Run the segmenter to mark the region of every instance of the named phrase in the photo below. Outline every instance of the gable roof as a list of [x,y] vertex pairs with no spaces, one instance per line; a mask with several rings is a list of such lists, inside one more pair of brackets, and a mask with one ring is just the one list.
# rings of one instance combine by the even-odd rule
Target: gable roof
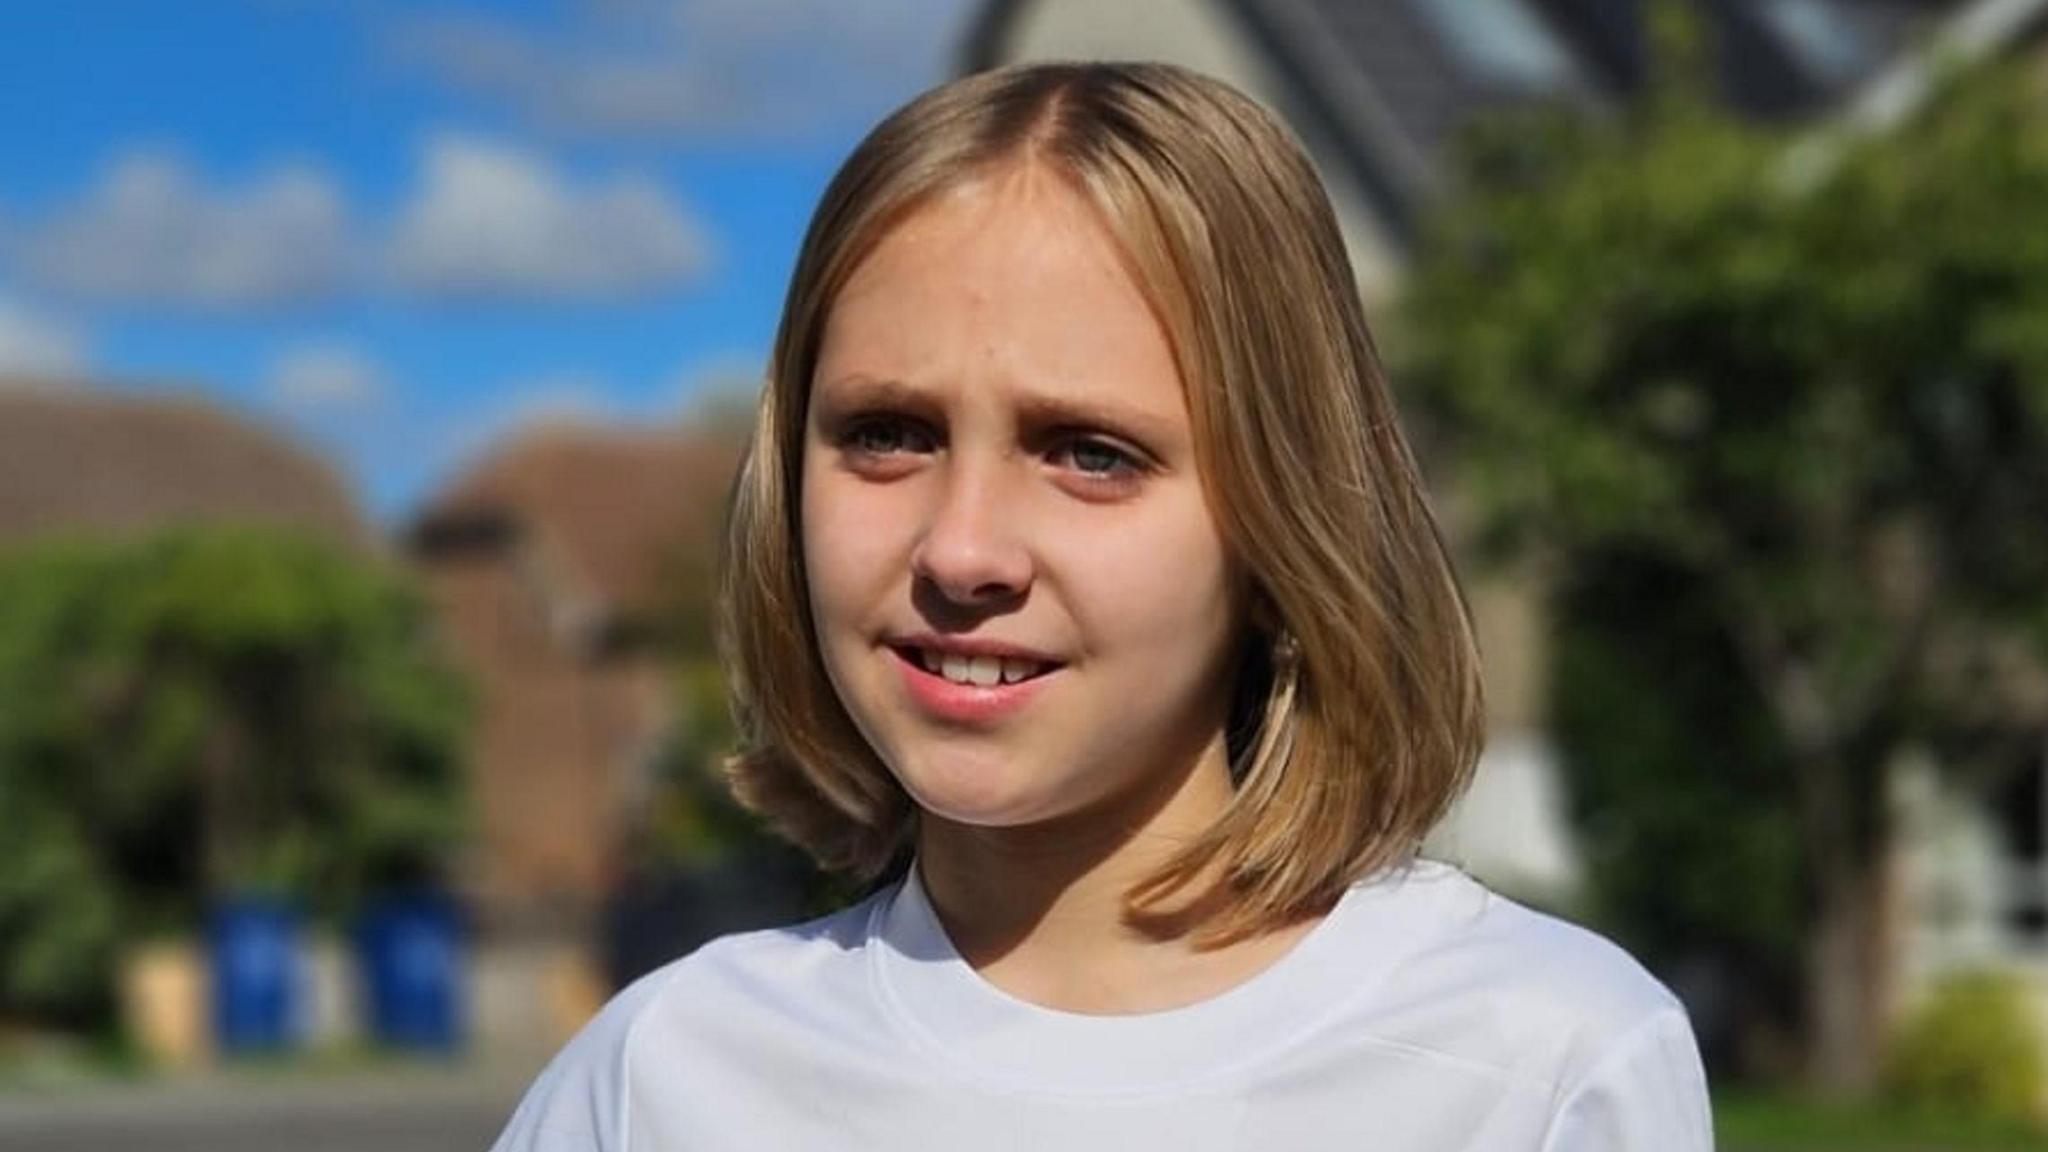
[[1930,39],[1929,51],[1903,54],[1867,79],[1849,103],[1848,114],[1853,130],[1885,130],[1909,116],[1927,98],[1942,68],[1955,64],[1967,64],[1998,55],[2048,30],[2048,0],[1974,0],[1961,6]]
[[275,432],[255,426],[196,396],[124,396],[80,387],[39,387],[27,381],[0,385],[0,546],[57,533],[122,534],[193,522],[256,521],[298,528],[366,552],[375,549],[375,538],[341,479],[324,463]]
[[450,549],[523,547],[537,564],[557,607],[607,616],[630,615],[660,607],[668,597],[668,569],[676,548],[714,540],[740,453],[741,438],[679,427],[645,430],[553,422],[528,429],[500,445],[430,501],[407,533],[412,551],[428,561]]
[[[1486,109],[1544,100],[1609,106],[1636,98],[1650,81],[1649,15],[1657,0],[1209,0],[1275,61],[1302,114],[1313,118],[1396,236],[1407,237],[1425,204],[1440,191],[1449,146],[1464,124]],[[1961,7],[1959,0],[1687,0],[1715,44],[1716,83],[1729,106],[1752,118],[1775,120],[1806,117],[1834,106],[1898,56],[1930,21]],[[991,0],[971,24],[962,48],[960,67],[971,72],[1000,64],[1028,0]]]

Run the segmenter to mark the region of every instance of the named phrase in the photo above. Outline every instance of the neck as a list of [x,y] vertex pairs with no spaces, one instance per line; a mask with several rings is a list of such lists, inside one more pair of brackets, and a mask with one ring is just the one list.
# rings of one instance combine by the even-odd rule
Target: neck
[[1059,821],[1022,828],[983,828],[952,823],[927,815],[920,826],[918,868],[931,903],[955,948],[984,978],[1010,994],[1049,1007],[1100,1014],[1152,1011],[1200,1000],[1232,986],[1278,956],[1312,925],[1306,924],[1223,948],[1198,949],[1190,937],[1221,887],[1200,881],[1140,919],[1128,915],[1126,893],[1210,827],[1232,795],[1221,736],[1183,774],[1165,779],[1155,795],[1122,802],[1115,813],[1078,813]]

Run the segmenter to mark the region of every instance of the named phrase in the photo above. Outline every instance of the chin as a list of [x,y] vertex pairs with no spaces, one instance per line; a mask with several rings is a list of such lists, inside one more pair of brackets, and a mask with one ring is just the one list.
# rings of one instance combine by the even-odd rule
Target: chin
[[944,757],[942,764],[933,762],[936,758],[914,760],[902,768],[891,769],[919,808],[934,817],[960,825],[986,828],[1017,827],[1051,817],[1055,798],[1029,770],[1020,770],[1017,757],[981,757],[955,754]]

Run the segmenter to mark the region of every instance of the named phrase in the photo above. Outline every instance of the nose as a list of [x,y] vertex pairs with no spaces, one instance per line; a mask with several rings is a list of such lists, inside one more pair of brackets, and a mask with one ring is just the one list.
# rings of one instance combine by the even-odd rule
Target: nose
[[1006,484],[999,465],[976,466],[957,461],[949,470],[926,529],[912,556],[913,575],[955,606],[993,608],[1018,599],[1029,588],[1033,573],[1032,556],[1018,533],[1018,511],[1006,492]]

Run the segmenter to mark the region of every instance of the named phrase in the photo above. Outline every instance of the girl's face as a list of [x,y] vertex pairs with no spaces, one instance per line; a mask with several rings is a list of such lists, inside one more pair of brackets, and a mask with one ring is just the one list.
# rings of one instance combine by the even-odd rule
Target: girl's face
[[1139,825],[1194,772],[1211,772],[1228,795],[1224,727],[1238,622],[1231,565],[1202,493],[1182,383],[1168,339],[1091,210],[1056,177],[1027,164],[950,191],[897,225],[849,279],[829,316],[813,382],[803,452],[802,541],[814,621],[828,675],[861,732],[929,818],[985,828],[1048,825],[1070,817]]

